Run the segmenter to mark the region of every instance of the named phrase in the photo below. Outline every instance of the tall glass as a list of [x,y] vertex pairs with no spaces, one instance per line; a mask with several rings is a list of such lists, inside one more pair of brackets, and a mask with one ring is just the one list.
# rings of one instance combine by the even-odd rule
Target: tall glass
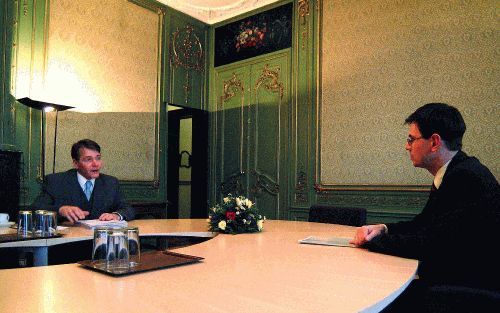
[[129,249],[129,252],[130,266],[133,267],[137,266],[140,262],[140,240],[139,231],[138,227],[126,227],[127,233]]
[[32,231],[33,227],[32,223],[32,212],[30,211],[20,210],[18,216],[18,227],[17,232],[19,237],[31,237],[32,235]]
[[46,220],[47,216],[45,216],[45,210],[36,210],[35,212],[34,210],[33,230],[33,235],[36,237],[41,237],[45,236],[46,228]]
[[114,229],[108,230],[107,237],[107,251],[106,266],[107,270],[116,273],[123,273],[128,272],[130,267],[129,258],[129,248],[128,243],[127,230],[123,228],[118,229]]
[[45,214],[46,219],[45,220],[45,236],[52,236],[57,235],[58,231],[57,230],[57,213],[53,211],[45,211],[44,216]]
[[92,260],[91,262],[94,267],[102,269],[106,268],[107,257],[108,249],[108,234],[109,228],[103,227],[96,227],[94,230],[93,246],[92,255]]

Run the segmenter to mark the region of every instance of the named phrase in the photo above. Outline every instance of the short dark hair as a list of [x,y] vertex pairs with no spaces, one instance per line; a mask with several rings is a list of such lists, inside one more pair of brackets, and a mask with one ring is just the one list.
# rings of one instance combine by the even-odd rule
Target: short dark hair
[[82,139],[72,145],[71,152],[72,159],[78,161],[80,157],[80,149],[82,148],[86,148],[100,153],[101,148],[100,147],[95,141],[88,139]]
[[460,112],[454,107],[450,105],[442,103],[428,103],[417,109],[417,110],[405,119],[405,124],[410,124],[415,123],[418,127],[423,137],[429,139],[433,133],[439,134],[444,141],[447,148],[453,151],[460,150],[462,147],[462,138],[465,132],[466,128],[464,120]]

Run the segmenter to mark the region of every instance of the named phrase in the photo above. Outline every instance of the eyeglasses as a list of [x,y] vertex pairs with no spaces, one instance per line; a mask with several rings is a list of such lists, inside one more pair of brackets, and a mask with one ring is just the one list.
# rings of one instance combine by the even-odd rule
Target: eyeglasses
[[410,136],[408,136],[408,138],[406,140],[409,145],[412,145],[414,141],[424,138],[422,137],[417,137],[417,138]]

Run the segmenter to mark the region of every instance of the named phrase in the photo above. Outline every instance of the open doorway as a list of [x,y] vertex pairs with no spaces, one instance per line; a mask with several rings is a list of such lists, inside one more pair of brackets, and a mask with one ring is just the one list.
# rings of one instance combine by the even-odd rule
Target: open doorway
[[167,193],[168,207],[167,214],[167,218],[203,218],[208,217],[208,112],[196,109],[188,108],[172,105],[168,105],[168,146]]

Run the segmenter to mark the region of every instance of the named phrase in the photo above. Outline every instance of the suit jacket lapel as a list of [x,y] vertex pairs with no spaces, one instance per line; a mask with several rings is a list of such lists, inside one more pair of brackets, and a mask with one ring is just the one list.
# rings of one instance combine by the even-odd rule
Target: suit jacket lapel
[[95,185],[93,191],[93,208],[97,210],[102,210],[100,209],[104,206],[105,192],[104,183],[100,177],[98,177],[95,181]]
[[82,195],[84,195],[84,193],[80,185],[79,184],[76,172],[76,170],[69,170],[67,175],[66,178],[66,182],[69,187],[70,185],[69,191],[70,189],[70,195],[73,203],[74,203],[80,207],[82,206]]

